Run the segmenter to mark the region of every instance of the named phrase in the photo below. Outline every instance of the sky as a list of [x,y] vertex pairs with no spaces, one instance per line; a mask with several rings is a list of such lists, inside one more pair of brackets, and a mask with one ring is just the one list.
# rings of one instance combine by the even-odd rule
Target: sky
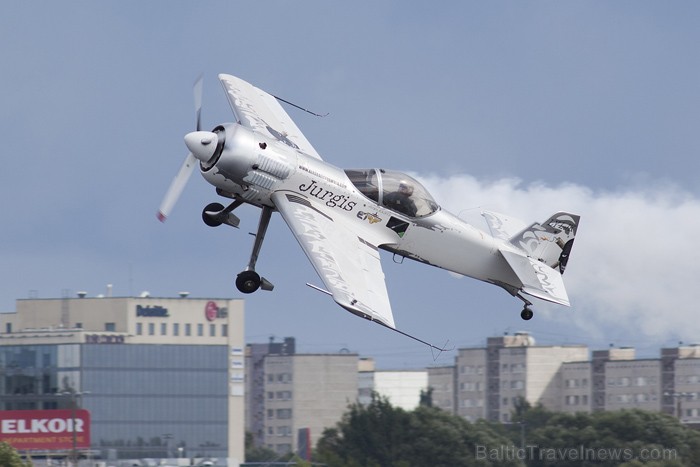
[[[220,198],[196,172],[165,225],[154,216],[169,184],[187,153],[182,137],[194,128],[192,85],[200,73],[204,75],[203,126],[211,128],[233,118],[216,74],[232,73],[269,92],[326,116],[321,118],[288,108],[288,112],[326,162],[345,168],[381,167],[409,172],[423,182],[442,207],[485,230],[481,209],[503,212],[528,222],[543,221],[560,209],[583,216],[564,279],[572,302],[570,309],[536,302],[532,321],[520,320],[521,302],[499,288],[384,254],[382,260],[397,327],[432,343],[458,348],[484,345],[487,337],[527,330],[542,345],[587,344],[593,349],[632,345],[640,356],[659,356],[659,348],[700,342],[695,290],[700,274],[696,240],[700,229],[700,4],[692,1],[580,1],[426,2],[224,1],[8,2],[0,18],[0,135],[4,145],[0,185],[0,312],[14,312],[16,299],[104,294],[111,283],[114,295],[168,297],[187,290],[194,297],[243,298],[233,283],[248,261],[259,210],[240,207],[241,229],[207,227],[200,219],[202,207]],[[425,346],[343,311],[329,298],[304,284],[322,284],[280,216],[274,216],[256,269],[276,287],[245,297],[247,342],[294,336],[301,352],[336,352],[344,348],[375,359],[380,370],[453,364],[455,351],[436,355]]]

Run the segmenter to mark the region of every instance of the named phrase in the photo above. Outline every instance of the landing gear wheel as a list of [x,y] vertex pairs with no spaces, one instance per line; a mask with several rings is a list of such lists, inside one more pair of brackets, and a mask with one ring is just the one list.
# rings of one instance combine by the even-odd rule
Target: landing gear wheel
[[261,284],[261,278],[256,272],[251,270],[247,270],[239,273],[236,279],[236,286],[240,292],[247,294],[257,291]]
[[207,226],[213,227],[217,227],[221,225],[222,221],[218,220],[215,215],[211,215],[220,212],[224,210],[224,206],[219,203],[211,203],[206,206],[202,212],[202,219]]
[[532,310],[528,306],[524,307],[521,313],[521,318],[526,321],[531,319],[532,318],[534,314]]

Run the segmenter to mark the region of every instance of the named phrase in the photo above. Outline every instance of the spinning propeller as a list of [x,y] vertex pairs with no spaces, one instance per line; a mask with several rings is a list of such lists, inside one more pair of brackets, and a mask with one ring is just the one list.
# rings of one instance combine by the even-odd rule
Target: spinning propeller
[[160,221],[164,222],[169,215],[180,196],[194,169],[198,160],[205,163],[212,159],[219,146],[219,134],[207,131],[201,131],[201,119],[203,76],[200,76],[195,83],[193,88],[196,119],[196,131],[189,133],[185,136],[185,143],[190,152],[186,157],[180,169],[170,185],[164,197],[159,209],[157,216]]

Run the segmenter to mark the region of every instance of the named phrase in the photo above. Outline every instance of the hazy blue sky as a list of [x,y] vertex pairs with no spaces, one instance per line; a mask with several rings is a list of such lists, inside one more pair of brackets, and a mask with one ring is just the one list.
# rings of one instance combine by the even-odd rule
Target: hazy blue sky
[[[582,224],[565,278],[573,304],[570,309],[537,304],[532,322],[520,320],[521,303],[498,288],[410,262],[398,265],[386,254],[383,261],[397,326],[432,342],[467,346],[483,344],[487,336],[527,329],[542,344],[574,343],[630,345],[656,356],[658,347],[700,341],[695,288],[700,276],[697,248],[700,220],[700,4],[693,2],[632,1],[375,2],[265,1],[178,2],[168,1],[5,2],[0,20],[0,122],[4,167],[0,174],[2,228],[0,235],[0,311],[14,311],[16,298],[52,298],[83,289],[96,296],[113,283],[115,295],[174,296],[183,289],[198,297],[239,297],[233,278],[247,263],[259,211],[241,207],[241,230],[208,228],[200,221],[201,208],[219,197],[196,173],[166,225],[154,218],[160,200],[186,153],[182,137],[194,127],[192,83],[204,72],[204,127],[233,119],[216,75],[221,72],[235,74],[270,92],[329,116],[321,119],[290,109],[289,113],[326,161],[342,167],[382,167],[409,171],[425,182],[442,206],[477,224],[481,207],[540,221],[559,209],[580,212]],[[295,336],[302,352],[334,352],[344,347],[376,358],[383,368],[423,366],[433,363],[427,348],[341,310],[330,298],[303,285],[320,281],[282,220],[275,215],[257,269],[277,286],[273,293],[259,292],[246,298],[247,341],[263,342],[270,336]],[[454,353],[443,355],[436,363],[451,364]]]

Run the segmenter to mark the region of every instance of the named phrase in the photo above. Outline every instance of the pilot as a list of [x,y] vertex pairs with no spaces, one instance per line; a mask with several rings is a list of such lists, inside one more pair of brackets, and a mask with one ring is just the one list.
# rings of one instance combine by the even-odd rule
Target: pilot
[[414,201],[411,197],[413,193],[414,189],[412,184],[404,180],[399,183],[398,191],[388,193],[384,198],[384,204],[388,207],[411,217],[416,217],[417,208]]

